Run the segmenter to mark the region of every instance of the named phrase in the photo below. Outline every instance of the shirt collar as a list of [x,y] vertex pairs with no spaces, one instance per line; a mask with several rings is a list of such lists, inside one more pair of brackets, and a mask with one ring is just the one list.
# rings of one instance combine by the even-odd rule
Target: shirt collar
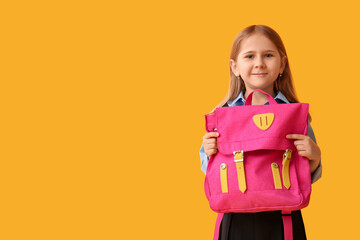
[[[240,93],[234,100],[230,101],[227,102],[228,106],[239,106],[244,105],[244,104],[246,100],[245,100],[243,92],[240,92]],[[279,99],[285,102],[286,103],[290,103],[287,99],[280,90],[279,92],[278,90],[277,94],[274,99]]]
[[275,99],[279,99],[285,102],[286,103],[290,103],[287,99],[283,94],[282,92],[278,91],[277,95],[276,95]]
[[242,102],[241,106],[242,105],[245,103],[245,99],[243,93],[244,92],[240,92],[240,93],[234,100],[230,101],[227,102],[228,106],[237,106],[241,105],[237,103],[239,103],[239,101],[243,101]]

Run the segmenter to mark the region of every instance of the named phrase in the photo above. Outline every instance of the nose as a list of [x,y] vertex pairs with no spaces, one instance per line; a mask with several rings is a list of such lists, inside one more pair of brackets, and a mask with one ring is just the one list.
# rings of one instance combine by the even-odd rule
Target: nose
[[261,57],[257,57],[255,63],[255,67],[257,68],[261,68],[265,67],[264,59]]

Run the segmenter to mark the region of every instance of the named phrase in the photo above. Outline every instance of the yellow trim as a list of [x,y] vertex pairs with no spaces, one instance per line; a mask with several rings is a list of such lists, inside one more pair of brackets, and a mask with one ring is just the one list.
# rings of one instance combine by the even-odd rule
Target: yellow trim
[[228,188],[227,171],[227,165],[224,163],[223,162],[220,166],[220,173],[221,183],[222,193],[228,193]]
[[282,170],[282,174],[284,186],[288,189],[289,189],[291,185],[290,181],[289,170],[290,160],[292,156],[292,151],[289,149],[287,149],[283,156],[283,160],[282,164],[283,166]]
[[282,184],[280,174],[279,168],[278,164],[274,162],[274,163],[271,164],[271,165],[273,176],[275,189],[282,189]]
[[246,180],[244,166],[243,155],[243,151],[237,151],[235,152],[234,153],[234,160],[236,164],[237,173],[238,177],[239,189],[244,194],[247,189]]
[[253,116],[253,120],[257,127],[261,129],[262,130],[267,130],[272,124],[274,120],[274,113],[266,113],[264,114],[258,114]]
[[244,166],[244,162],[242,161],[238,162],[236,162],[236,165],[238,177],[239,188],[242,193],[246,193],[245,192],[247,188],[245,175]]

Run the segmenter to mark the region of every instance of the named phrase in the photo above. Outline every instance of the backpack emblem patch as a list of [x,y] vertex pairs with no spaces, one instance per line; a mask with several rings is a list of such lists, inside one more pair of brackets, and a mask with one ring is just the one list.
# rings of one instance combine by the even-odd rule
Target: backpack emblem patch
[[258,114],[253,116],[253,120],[257,127],[261,129],[262,130],[267,130],[272,124],[274,120],[274,113],[266,113],[264,114]]

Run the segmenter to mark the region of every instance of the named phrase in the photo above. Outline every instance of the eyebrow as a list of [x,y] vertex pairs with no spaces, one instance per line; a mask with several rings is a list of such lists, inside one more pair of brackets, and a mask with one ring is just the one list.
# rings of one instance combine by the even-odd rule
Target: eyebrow
[[[255,53],[255,51],[248,51],[244,53],[241,54],[243,55],[251,53]],[[266,50],[263,52],[275,52],[277,51],[271,50]]]

